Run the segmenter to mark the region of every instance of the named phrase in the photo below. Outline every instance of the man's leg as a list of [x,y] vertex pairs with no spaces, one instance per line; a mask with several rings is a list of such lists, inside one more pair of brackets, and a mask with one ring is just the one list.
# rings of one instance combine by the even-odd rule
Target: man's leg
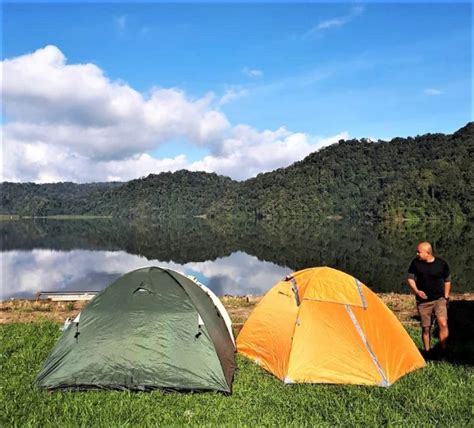
[[424,348],[424,349],[427,353],[430,349],[430,327],[422,327],[422,340]]
[[422,338],[423,346],[426,353],[430,350],[430,340],[431,320],[431,316],[434,309],[434,302],[430,302],[418,303],[417,307],[420,318],[422,330]]
[[449,334],[447,315],[447,303],[445,299],[441,298],[436,301],[435,309],[435,313],[439,330],[439,338],[440,346],[442,350],[446,350],[447,341]]
[[439,342],[442,349],[445,350],[446,348],[447,341],[449,334],[448,324],[446,318],[439,318],[438,316],[437,321],[439,328]]

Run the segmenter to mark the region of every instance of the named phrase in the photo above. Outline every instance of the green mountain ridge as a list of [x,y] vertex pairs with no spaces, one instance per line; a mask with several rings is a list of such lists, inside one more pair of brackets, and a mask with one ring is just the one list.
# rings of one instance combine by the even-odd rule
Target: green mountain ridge
[[474,218],[473,184],[474,180],[474,121],[452,134],[428,134],[411,138],[395,138],[390,141],[344,140],[324,148],[289,166],[240,182],[213,173],[181,171],[156,174],[122,183],[91,183],[85,184],[65,183],[43,184],[5,182],[0,184],[1,200],[1,213],[28,216],[44,216],[65,214],[86,215],[111,215],[115,217],[161,217],[206,215],[210,217],[291,218],[314,218],[341,217],[374,221],[387,219],[412,220],[435,218],[460,220]]

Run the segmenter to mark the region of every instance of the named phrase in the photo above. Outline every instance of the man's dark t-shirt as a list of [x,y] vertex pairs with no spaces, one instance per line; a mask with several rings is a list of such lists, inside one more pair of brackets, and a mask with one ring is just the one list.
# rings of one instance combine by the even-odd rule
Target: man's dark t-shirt
[[421,299],[416,295],[417,302],[421,302],[432,301],[440,298],[444,296],[444,283],[450,281],[450,270],[447,262],[437,256],[433,262],[422,261],[416,258],[412,261],[408,271],[408,277],[415,280],[418,290],[426,292],[427,299]]

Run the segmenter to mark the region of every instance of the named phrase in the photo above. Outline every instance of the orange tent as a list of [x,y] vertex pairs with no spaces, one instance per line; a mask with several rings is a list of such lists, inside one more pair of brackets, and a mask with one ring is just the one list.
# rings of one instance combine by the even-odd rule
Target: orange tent
[[389,386],[406,373],[425,366],[425,362],[414,343],[396,317],[372,291],[352,276],[328,267],[300,270],[278,283],[266,294],[245,323],[237,339],[237,350],[286,383],[333,383]]

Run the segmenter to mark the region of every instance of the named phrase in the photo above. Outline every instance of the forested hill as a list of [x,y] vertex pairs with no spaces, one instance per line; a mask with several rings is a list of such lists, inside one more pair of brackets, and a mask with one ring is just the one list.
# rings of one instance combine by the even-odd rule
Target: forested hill
[[100,201],[105,191],[111,189],[122,186],[121,182],[79,184],[68,182],[42,184],[28,183],[15,183],[5,182],[0,184],[1,206],[1,214],[16,214],[28,216],[37,216],[71,214],[83,214],[87,212],[94,203],[93,201]]
[[259,175],[231,189],[210,208],[214,215],[238,210],[248,214],[253,212],[262,217],[299,216],[338,216],[369,219],[398,218],[462,217],[472,218],[474,213],[474,123],[472,122],[451,135],[429,134],[412,138],[396,138],[388,142],[381,141],[357,140],[342,141],[311,154],[303,160],[285,168]]
[[177,215],[202,215],[209,206],[217,199],[221,197],[228,187],[238,184],[229,178],[203,172],[192,172],[184,170],[172,173],[151,174],[147,177],[133,180],[123,183],[109,183],[85,184],[65,183],[45,184],[41,185],[30,183],[1,183],[0,187],[3,214],[11,214],[43,216],[76,214],[81,215],[110,215],[116,217],[134,217],[151,216],[155,217]]
[[117,188],[108,189],[94,207],[90,207],[90,211],[101,214],[110,214],[122,217],[139,217],[143,216],[164,217],[176,215],[185,216],[194,216],[204,214],[207,208],[216,200],[222,197],[225,191],[238,183],[227,177],[201,172],[192,172],[184,170],[173,173],[163,173],[156,175],[151,174],[145,178],[130,181]]
[[1,183],[2,213],[41,216],[63,214],[93,214],[126,217],[192,215],[255,217],[259,218],[308,217],[322,218],[332,216],[369,220],[417,218],[474,218],[474,212],[474,123],[471,122],[453,134],[428,134],[412,138],[395,138],[389,142],[362,140],[341,141],[312,154],[292,165],[239,183],[226,177],[200,172],[181,171],[154,175],[124,183],[103,183],[85,184],[63,183],[39,185],[30,183]]

